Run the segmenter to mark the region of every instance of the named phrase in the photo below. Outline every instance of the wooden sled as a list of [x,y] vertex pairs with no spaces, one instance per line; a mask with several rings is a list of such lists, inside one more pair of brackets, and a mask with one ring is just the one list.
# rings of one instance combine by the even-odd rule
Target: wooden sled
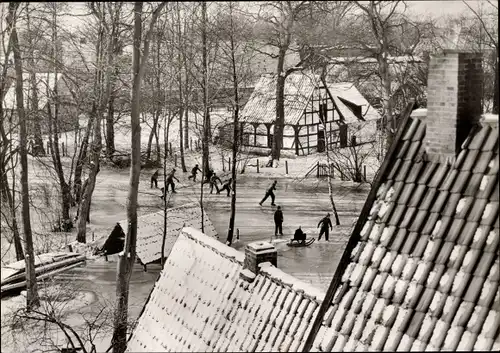
[[288,246],[295,247],[305,247],[311,245],[316,239],[314,238],[310,238],[312,239],[305,239],[307,240],[303,243],[300,241],[293,239],[290,240],[287,244]]

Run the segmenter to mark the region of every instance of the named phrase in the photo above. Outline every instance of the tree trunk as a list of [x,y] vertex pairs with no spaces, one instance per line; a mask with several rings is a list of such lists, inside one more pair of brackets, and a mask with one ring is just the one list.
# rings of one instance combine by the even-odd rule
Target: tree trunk
[[81,140],[80,148],[75,166],[73,191],[75,203],[79,204],[81,200],[82,186],[82,173],[84,164],[87,157],[88,148],[91,131],[94,117],[94,113],[91,113],[91,116],[88,118],[87,125],[84,136]]
[[203,79],[203,126],[202,149],[202,166],[203,178],[209,169],[209,137],[210,133],[209,118],[208,95],[208,83],[207,40],[207,16],[206,3],[202,1],[202,57]]
[[100,168],[100,155],[102,147],[101,136],[101,121],[98,113],[97,112],[96,104],[94,101],[93,106],[93,114],[95,115],[94,122],[94,140],[92,144],[91,161],[91,165],[86,187],[84,186],[81,200],[78,211],[78,224],[77,241],[81,243],[86,243],[86,233],[87,221],[89,218],[92,195],[96,184],[96,178]]
[[285,55],[288,47],[287,43],[286,46],[282,46],[279,51],[277,71],[276,96],[276,120],[274,126],[273,140],[272,149],[272,160],[279,160],[281,152],[283,141],[284,115],[284,95],[286,76],[284,70],[284,63]]
[[149,42],[152,29],[161,11],[166,4],[165,2],[161,3],[154,12],[150,21],[150,26],[144,42],[143,54],[141,59],[142,25],[142,2],[134,2],[134,41],[132,67],[133,81],[131,103],[131,165],[128,197],[127,202],[127,212],[128,228],[123,251],[119,257],[116,292],[117,297],[115,311],[112,343],[113,353],[121,353],[125,351],[127,342],[128,304],[129,287],[132,270],[136,255],[137,227],[137,207],[138,193],[141,165],[141,128],[140,123],[141,83],[148,59],[149,49]]
[[[187,169],[185,163],[183,140],[184,131],[183,130],[183,118],[185,105],[187,109],[187,99],[183,93],[183,86],[181,69],[182,65],[182,60],[180,51],[178,51],[177,59],[178,65],[179,104],[179,138],[180,156],[181,166],[183,172],[187,172]],[[179,43],[181,43],[181,35],[180,10],[178,2],[177,5],[177,32]],[[183,101],[186,100],[186,102]]]
[[19,142],[21,169],[21,190],[22,212],[22,217],[26,252],[25,257],[27,297],[27,309],[30,310],[39,306],[40,302],[36,280],[34,252],[30,216],[29,183],[28,178],[27,141],[26,122],[24,106],[22,70],[22,62],[17,33],[15,19],[18,3],[9,2],[9,14],[7,20],[8,26],[11,30],[12,43],[16,76],[16,101],[19,124]]
[[30,114],[32,118],[33,126],[34,143],[32,147],[32,156],[45,156],[45,150],[43,144],[39,112],[38,95],[38,89],[36,79],[35,68],[34,51],[34,47],[32,39],[30,15],[30,11],[28,7],[30,3],[26,3],[26,15],[28,34],[28,43],[30,52],[28,60],[30,67],[30,77],[31,95]]
[[106,119],[106,154],[109,159],[113,155],[115,151],[114,134],[114,111],[115,93],[110,91],[110,96],[108,105],[108,109]]
[[495,114],[499,114],[499,94],[500,96],[499,87],[499,75],[498,66],[499,56],[498,49],[496,50],[495,63],[495,68],[494,89],[493,102],[492,113]]
[[232,75],[233,84],[234,106],[233,133],[232,156],[232,164],[231,169],[232,185],[230,218],[229,223],[227,239],[226,243],[230,246],[233,242],[236,205],[236,180],[237,154],[239,147],[239,136],[238,132],[239,118],[239,103],[238,80],[236,65],[234,42],[233,34],[234,34],[232,3],[229,3],[230,12],[231,34],[230,42],[231,46],[231,53]]

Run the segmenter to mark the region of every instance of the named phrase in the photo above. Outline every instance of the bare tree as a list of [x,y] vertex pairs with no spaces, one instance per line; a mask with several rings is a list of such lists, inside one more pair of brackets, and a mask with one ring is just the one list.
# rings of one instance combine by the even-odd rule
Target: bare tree
[[115,309],[114,330],[112,340],[113,352],[122,353],[126,350],[129,282],[136,256],[137,226],[137,204],[139,180],[141,167],[141,155],[140,151],[141,141],[140,112],[141,84],[146,68],[149,52],[150,42],[154,26],[166,3],[164,2],[157,6],[152,15],[147,30],[143,37],[143,2],[135,2],[134,7],[134,39],[132,73],[133,77],[131,123],[132,134],[131,141],[131,167],[128,198],[127,203],[127,212],[128,228],[123,251],[119,259],[117,278],[117,296]]
[[19,7],[19,3],[9,2],[9,13],[7,17],[8,26],[11,33],[12,48],[14,56],[14,63],[16,75],[16,97],[17,111],[19,122],[19,135],[20,143],[19,148],[21,167],[22,215],[25,245],[26,280],[27,290],[27,310],[34,309],[40,305],[40,301],[37,288],[35,269],[35,263],[30,215],[29,194],[28,167],[27,155],[26,122],[24,107],[22,68],[22,61],[17,34],[16,21],[17,11]]

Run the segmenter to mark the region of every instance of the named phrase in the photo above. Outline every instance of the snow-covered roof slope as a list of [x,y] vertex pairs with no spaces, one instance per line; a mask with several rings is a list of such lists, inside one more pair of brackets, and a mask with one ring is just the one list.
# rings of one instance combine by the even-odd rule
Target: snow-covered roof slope
[[127,345],[128,352],[188,351],[300,351],[325,294],[286,274],[268,263],[261,264],[261,270],[251,283],[240,276],[251,277],[248,269],[244,269],[244,254],[192,228],[183,228],[172,250],[156,283]]
[[382,179],[369,213],[349,258],[341,272],[340,284],[333,288],[333,298],[315,337],[311,351],[468,351],[473,350],[496,351],[500,350],[499,235],[499,187],[498,180],[499,162],[498,127],[483,121],[470,133],[453,164],[432,161],[424,157],[427,125],[426,119],[409,118],[400,140],[396,141],[397,152],[389,162],[387,174]]
[[[161,211],[138,217],[137,226],[138,237],[137,240],[137,256],[143,264],[150,263],[161,258],[161,248],[163,237],[164,215],[163,211]],[[164,256],[167,257],[175,243],[180,232],[183,227],[191,227],[201,230],[201,213],[199,205],[195,202],[167,210],[167,232],[164,249]],[[214,238],[217,238],[217,232],[205,211],[204,214],[204,230],[207,235]],[[127,231],[127,219],[119,223],[126,234]]]
[[377,110],[371,106],[364,96],[358,90],[353,83],[345,82],[337,83],[327,82],[328,89],[334,100],[344,116],[347,124],[351,123],[355,123],[359,121],[353,113],[342,101],[343,100],[350,102],[360,107],[361,107],[361,116],[366,121],[377,120],[381,118],[381,117]]

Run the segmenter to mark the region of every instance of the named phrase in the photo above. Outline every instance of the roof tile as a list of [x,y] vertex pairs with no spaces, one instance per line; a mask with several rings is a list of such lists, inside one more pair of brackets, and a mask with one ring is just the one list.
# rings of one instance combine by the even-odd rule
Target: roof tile
[[362,282],[360,288],[363,291],[368,292],[370,289],[377,274],[377,270],[372,268],[368,268],[365,274]]
[[490,151],[491,152],[480,152],[477,157],[473,168],[472,169],[473,172],[482,174],[486,172],[488,168],[488,166],[494,155],[494,153]]
[[409,256],[404,254],[398,254],[392,266],[391,267],[391,274],[396,277],[398,277],[401,275],[405,265],[408,260]]
[[408,236],[406,238],[404,242],[403,248],[400,251],[401,254],[410,254],[416,243],[418,238],[418,233],[416,232],[410,232]]
[[445,305],[443,309],[443,313],[440,319],[449,324],[451,324],[452,321],[456,313],[461,302],[461,298],[452,296],[448,296],[446,300]]
[[415,312],[410,322],[407,331],[406,329],[406,334],[412,338],[416,338],[424,320],[425,316],[426,315],[422,312]]
[[414,183],[408,183],[410,184],[405,184],[402,190],[401,194],[397,200],[397,204],[406,206],[411,196],[412,196],[416,186]]
[[414,160],[416,155],[419,150],[421,143],[421,141],[412,141],[408,149],[403,158],[404,161]]
[[429,309],[429,314],[433,317],[439,318],[441,315],[444,308],[446,302],[447,296],[441,292],[437,290],[436,290],[432,299]]
[[427,277],[426,287],[429,289],[436,289],[437,286],[440,281],[441,277],[445,271],[445,265],[441,264],[436,264],[429,274],[428,279]]
[[[454,168],[452,169],[462,170],[461,167],[465,161],[469,153],[469,150],[465,149],[464,149],[462,150],[461,150],[452,166]],[[474,152],[477,154],[479,152],[477,151],[471,151],[471,155]],[[464,169],[467,170],[469,169]]]
[[419,206],[423,196],[427,188],[425,185],[420,185],[416,184],[418,185],[416,189],[414,191],[411,196],[411,198],[408,204],[408,206],[412,207],[416,207]]
[[390,332],[383,349],[385,351],[395,351],[397,348],[403,336],[403,333],[395,329],[391,329]]
[[496,226],[494,229],[490,230],[489,234],[488,232],[488,237],[486,241],[486,246],[485,244],[484,251],[487,252],[494,252],[498,255],[499,235],[499,230]]
[[401,159],[396,159],[390,170],[390,171],[387,177],[388,180],[394,180],[396,176],[400,166],[404,163],[403,162]]
[[446,177],[443,182],[439,188],[440,191],[450,191],[451,188],[454,183],[456,178],[457,178],[459,171],[455,169],[452,169],[446,176]]
[[486,125],[472,133],[473,135],[472,139],[470,143],[467,148],[471,150],[477,149],[481,149],[485,141],[487,141],[488,136],[491,131],[492,130],[490,126]]
[[488,308],[477,305],[476,305],[466,327],[468,331],[473,332],[471,333],[479,334],[481,330],[483,324],[488,314],[489,310]]
[[472,351],[475,342],[477,338],[477,334],[474,334],[466,330],[463,334],[461,339],[457,347],[457,351]]
[[[431,213],[428,218],[421,233],[427,235],[431,235],[436,226],[437,222],[439,221],[440,215],[437,213]],[[430,237],[433,238],[435,237]]]
[[429,212],[425,210],[419,210],[416,215],[409,229],[412,232],[420,232],[424,225],[424,221],[425,221],[429,214]]
[[411,140],[401,141],[400,147],[395,157],[397,159],[401,159],[402,161],[407,152],[411,144]]
[[393,238],[395,231],[396,233],[397,227],[393,226],[388,226],[390,227],[385,227],[382,232],[380,239],[380,245],[384,247],[387,247]]
[[413,165],[413,162],[411,161],[404,161],[399,170],[395,178],[395,181],[405,181],[406,178],[409,172]]
[[440,191],[439,193],[438,191],[438,196],[433,205],[431,209],[431,212],[441,212],[443,208],[447,201],[450,194],[448,191]]
[[426,314],[417,338],[419,340],[422,342],[428,343],[432,335],[432,333],[438,319],[429,315],[430,314]]
[[493,129],[492,130],[485,142],[483,144],[481,150],[483,151],[487,151],[496,150],[498,147],[498,127],[497,127]]
[[440,319],[436,322],[435,328],[430,340],[429,344],[433,347],[441,347],[442,344],[446,335],[446,333],[449,329],[450,327],[449,323],[446,322]]
[[460,193],[465,189],[467,182],[468,184],[469,179],[472,174],[470,171],[464,170],[466,171],[460,171],[457,176],[454,183],[452,189],[451,187],[451,192],[454,193]]
[[437,221],[435,227],[432,232],[432,237],[433,239],[437,239],[445,237],[450,228],[450,226],[453,220],[454,219],[448,216],[443,216],[445,217],[441,217],[441,219]]
[[430,237],[427,235],[425,235],[421,234],[416,245],[413,249],[411,255],[412,257],[416,257],[420,258],[423,255],[427,245]]
[[446,202],[444,210],[440,213],[444,216],[452,216],[455,214],[457,205],[461,198],[461,194],[457,193],[451,193],[449,196],[448,201]]
[[412,138],[412,141],[421,141],[425,135],[426,127],[424,123],[421,123],[418,127],[416,132],[415,133]]
[[419,206],[419,210],[429,210],[433,204],[433,203],[436,198],[437,194],[438,194],[436,189],[434,188],[428,188],[422,201]]
[[447,333],[442,350],[450,351],[454,351],[458,345],[461,336],[464,330],[464,328],[459,326],[454,326],[456,327],[451,327],[449,331]]
[[468,246],[470,245],[476,232],[478,228],[478,224],[474,222],[467,222],[460,232],[459,235],[458,239],[454,239],[457,241],[457,244]]
[[406,212],[404,212],[404,216],[402,220],[399,225],[402,228],[407,228],[412,222],[414,218],[414,217],[418,211],[416,208],[417,207],[407,207]]
[[406,128],[405,126],[405,131],[403,135],[402,136],[402,141],[411,140],[412,140],[413,137],[418,128],[421,123],[422,122],[418,119],[415,119],[409,118],[408,124]]
[[489,202],[486,206],[483,212],[481,219],[481,225],[492,225],[494,221],[498,219],[498,215],[499,203],[497,202]]
[[458,270],[451,268],[447,268],[440,280],[439,282],[438,289],[441,293],[446,294],[448,294],[452,287],[454,278]]
[[445,179],[446,175],[447,175],[449,170],[450,170],[450,166],[444,163],[439,165],[437,169],[435,170],[432,178],[428,184],[427,187],[432,187],[439,188]]
[[435,172],[439,165],[436,163],[427,162],[426,161],[424,170],[422,173],[421,177],[417,180],[417,184],[422,185],[427,185],[428,181],[432,178],[431,177],[435,176]]
[[483,175],[479,173],[475,173],[471,175],[471,177],[463,194],[465,196],[476,196],[480,188],[481,180],[482,182]]
[[412,168],[411,168],[406,180],[407,183],[416,183],[416,182],[422,174],[424,169],[424,162],[418,162],[420,163],[415,163]]
[[402,217],[406,210],[406,206],[403,204],[401,205],[397,205],[392,213],[392,214],[388,222],[388,225],[392,226],[396,226],[402,218]]
[[478,150],[468,150],[467,157],[463,163],[459,168],[460,170],[465,171],[471,171],[476,162],[479,152]]
[[431,303],[435,293],[435,289],[426,288],[422,294],[415,309],[418,312],[422,313],[426,313]]

